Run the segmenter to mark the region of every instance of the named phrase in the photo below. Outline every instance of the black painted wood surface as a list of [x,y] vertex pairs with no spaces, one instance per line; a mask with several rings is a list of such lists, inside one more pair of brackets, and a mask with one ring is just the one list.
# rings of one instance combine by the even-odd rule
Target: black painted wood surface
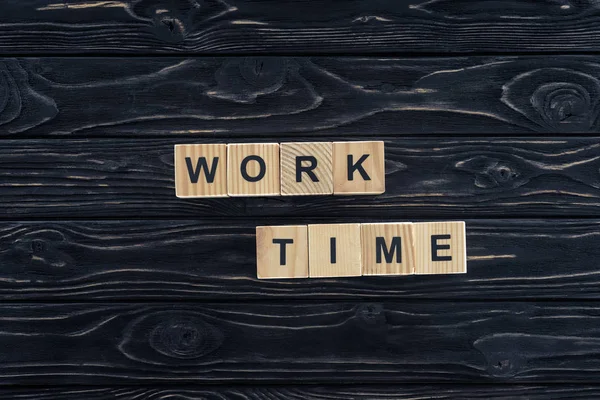
[[[14,220],[25,218],[63,218],[168,217],[189,218],[206,216],[257,217],[261,216],[306,217],[306,222],[313,222],[316,218],[336,216],[349,217],[375,217],[398,220],[445,218],[519,217],[542,216],[600,216],[600,147],[597,138],[568,137],[552,139],[497,139],[471,137],[463,139],[422,139],[386,138],[386,193],[378,196],[323,196],[217,199],[179,199],[175,197],[173,157],[173,144],[178,143],[201,143],[222,142],[221,139],[189,139],[123,140],[119,139],[45,140],[0,140],[0,218]],[[370,139],[378,137],[326,137],[318,140],[337,140]],[[262,138],[257,141],[276,141],[278,137]],[[266,222],[256,219],[257,224]]]
[[496,302],[459,302],[445,301],[321,303],[279,302],[209,304],[25,304],[0,306],[0,348],[18,348],[27,343],[26,349],[4,353],[0,384],[84,384],[221,383],[251,382],[258,383],[376,383],[507,382],[520,383],[569,382],[592,383],[598,382],[600,361],[596,355],[600,351],[599,330],[600,308],[596,304]]
[[237,387],[232,385],[200,387],[196,386],[156,387],[92,387],[29,389],[0,389],[0,400],[79,400],[83,398],[87,400],[167,400],[171,399],[184,400],[274,400],[413,400],[429,399],[450,400],[512,400],[517,399],[540,400],[570,400],[593,399],[600,396],[600,387],[592,385],[437,385],[392,385],[383,385],[316,386],[312,385],[294,386],[249,386]]
[[[0,212],[0,399],[360,399],[598,399],[598,290],[600,78],[600,9],[595,1],[446,0],[394,1],[141,0],[109,1],[4,0],[0,5]],[[186,143],[385,139],[387,192],[381,196],[183,200],[173,196],[173,144]],[[466,275],[258,281],[255,275],[254,226],[262,224],[467,219],[469,271]]]
[[600,60],[597,56],[505,57],[473,57],[440,58],[289,57],[147,58],[0,58],[0,135],[14,138],[60,136],[120,137],[166,135],[216,138],[277,136],[282,139],[294,139],[299,136],[369,135],[373,136],[450,134],[456,136],[487,134],[491,137],[524,134],[544,137],[549,134],[576,134],[597,135],[600,129],[598,110],[600,99]]
[[[159,301],[252,300],[275,301],[281,300],[388,299],[491,300],[549,300],[600,299],[600,280],[598,271],[600,224],[599,220],[467,220],[468,275],[343,278],[338,279],[257,280],[256,275],[255,221],[213,219],[181,221],[94,221],[1,223],[0,228],[0,301],[128,301],[151,300]],[[293,220],[272,219],[265,221],[274,225],[309,222],[298,218]],[[357,222],[365,219],[345,218],[338,222]]]
[[304,1],[284,0],[275,2],[266,0],[126,0],[122,1],[38,0],[4,0],[0,17],[0,52],[6,54],[68,53],[73,54],[89,53],[132,54],[191,52],[196,53],[326,53],[394,53],[403,52],[435,54],[457,52],[517,52],[598,51],[600,11],[595,0],[542,0],[530,1],[508,0],[415,0],[340,1],[328,0]]

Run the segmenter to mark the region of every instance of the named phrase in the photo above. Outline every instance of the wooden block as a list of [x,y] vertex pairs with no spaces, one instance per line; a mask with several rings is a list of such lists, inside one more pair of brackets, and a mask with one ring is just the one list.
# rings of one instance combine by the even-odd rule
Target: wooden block
[[465,222],[432,222],[430,223],[418,223],[414,224],[416,256],[416,261],[415,274],[442,274],[467,273],[466,258],[466,245]]
[[296,278],[304,278],[308,277],[308,243],[307,226],[260,226],[256,228],[257,254],[257,275],[259,279]]
[[307,142],[303,143],[280,143],[281,172],[281,194],[285,196],[294,195],[328,195],[333,193],[333,172],[332,167],[333,159],[331,142]]
[[361,224],[362,262],[362,275],[409,275],[414,274],[415,262],[414,245],[413,224],[409,223],[378,223],[374,224]]
[[334,224],[330,225],[308,225],[309,241],[309,275],[311,278],[326,277],[361,276],[362,272],[361,261],[361,249],[360,224]]
[[174,158],[175,170],[175,178],[176,196],[182,198],[217,197],[227,197],[227,145],[223,144],[189,144],[184,145],[175,145],[175,154]]
[[264,144],[232,144],[228,145],[228,192],[230,196],[235,197],[260,196],[276,196],[280,195],[280,177],[279,154],[279,144],[275,143],[266,143]]
[[380,141],[367,141],[363,142],[333,142],[334,195],[343,195],[380,194],[385,192],[385,165],[384,142]]

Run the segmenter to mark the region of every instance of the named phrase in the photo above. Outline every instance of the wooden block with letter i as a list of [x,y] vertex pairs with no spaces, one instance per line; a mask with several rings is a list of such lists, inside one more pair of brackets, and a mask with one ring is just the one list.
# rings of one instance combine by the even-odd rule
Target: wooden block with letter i
[[345,195],[380,194],[385,192],[385,167],[384,142],[380,141],[364,141],[360,142],[333,142],[334,195]]
[[280,195],[280,173],[279,144],[275,143],[264,143],[260,144],[228,144],[228,194],[233,197],[252,196],[276,196]]
[[257,275],[259,279],[296,278],[304,278],[308,277],[308,247],[307,226],[258,226],[256,230],[257,256]]
[[361,224],[362,259],[363,275],[409,275],[414,274],[415,262],[415,249],[414,245],[413,224],[409,223],[374,223],[372,224]]
[[414,224],[416,256],[416,261],[415,274],[442,274],[467,273],[466,256],[466,244],[465,223],[461,221],[457,222],[441,222],[419,223]]
[[280,143],[281,172],[281,194],[285,196],[292,195],[328,195],[333,193],[332,146],[332,142],[304,142],[300,143]]
[[227,197],[227,145],[223,144],[186,144],[184,145],[175,145],[174,163],[175,167],[175,178],[176,196],[180,198],[223,197]]
[[337,277],[358,276],[362,276],[360,224],[334,224],[330,225],[308,225],[309,241],[309,276],[312,278],[325,277]]

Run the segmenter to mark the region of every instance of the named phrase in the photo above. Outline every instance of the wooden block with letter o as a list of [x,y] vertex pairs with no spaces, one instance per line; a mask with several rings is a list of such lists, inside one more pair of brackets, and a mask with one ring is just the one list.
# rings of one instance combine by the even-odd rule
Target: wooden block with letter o
[[374,223],[372,224],[361,224],[362,262],[363,275],[409,275],[414,274],[415,262],[415,254],[413,228],[413,224],[409,223]]
[[332,142],[304,142],[300,143],[280,143],[281,172],[281,194],[285,196],[288,195],[327,195],[333,193],[332,146]]
[[414,226],[416,254],[416,261],[415,274],[442,274],[467,273],[466,258],[466,245],[465,222],[441,222],[415,223]]
[[308,225],[309,241],[309,275],[312,278],[325,277],[338,277],[361,276],[362,272],[361,259],[361,247],[360,224],[334,224],[330,225]]
[[250,196],[276,196],[280,195],[280,187],[279,144],[275,143],[264,143],[260,144],[232,144],[228,145],[228,194],[233,197]]
[[364,141],[360,142],[333,142],[334,195],[343,195],[380,194],[385,192],[385,165],[384,142],[380,141]]
[[184,145],[175,145],[174,163],[175,165],[175,178],[176,196],[182,198],[219,197],[227,197],[227,145],[223,144],[186,144]]
[[260,226],[256,228],[257,258],[257,274],[259,279],[294,278],[304,278],[308,277],[308,249],[307,226]]

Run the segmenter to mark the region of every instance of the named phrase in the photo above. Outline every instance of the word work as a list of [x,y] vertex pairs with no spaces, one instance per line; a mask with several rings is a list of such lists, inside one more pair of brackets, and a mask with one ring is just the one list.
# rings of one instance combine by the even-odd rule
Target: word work
[[187,144],[175,145],[175,184],[177,197],[184,198],[270,196],[339,195],[372,195],[385,193],[385,174],[384,141],[363,141],[361,142],[308,142],[286,143],[214,144]]

